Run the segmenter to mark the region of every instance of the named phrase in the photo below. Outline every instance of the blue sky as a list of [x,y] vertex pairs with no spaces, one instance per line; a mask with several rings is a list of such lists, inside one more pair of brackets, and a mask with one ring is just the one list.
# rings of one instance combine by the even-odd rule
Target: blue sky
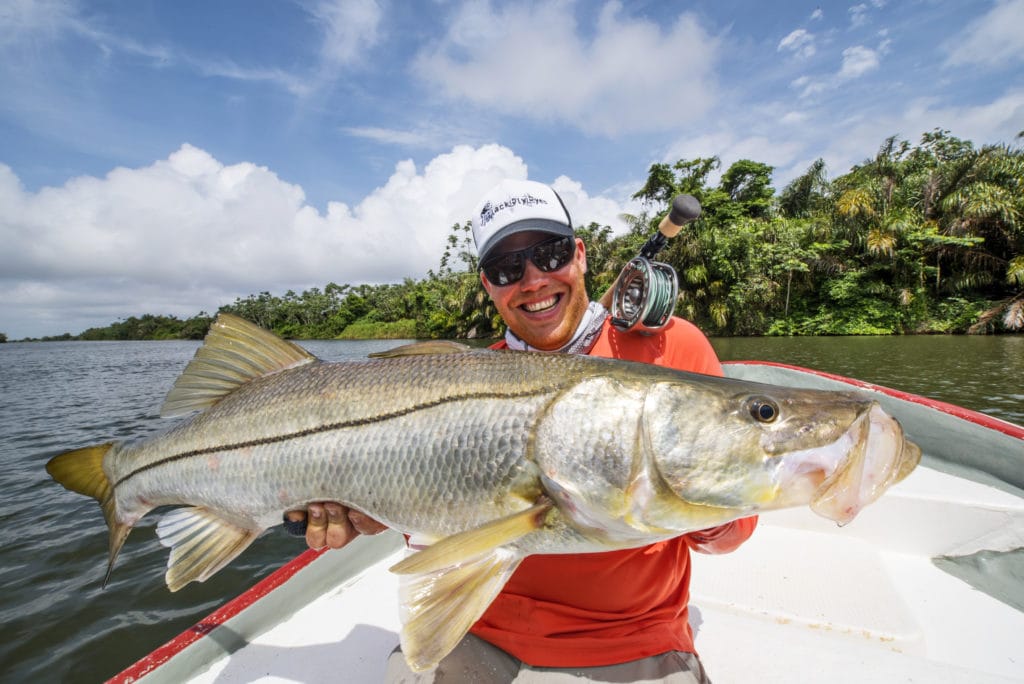
[[745,157],[775,166],[775,187],[780,189],[820,156],[834,177],[871,155],[889,134],[914,141],[938,127],[976,143],[1015,143],[1024,126],[1024,0],[883,0],[771,3],[730,0],[683,2],[376,2],[371,0],[172,2],[73,2],[5,0],[0,9],[0,330],[15,338],[75,332],[141,312],[190,316],[262,290],[280,293],[328,283],[393,282],[436,268],[451,224],[466,220],[479,195],[503,177],[526,177],[555,185],[578,222],[600,221],[621,229],[619,214],[639,210],[631,199],[653,162],[718,155],[724,166]]

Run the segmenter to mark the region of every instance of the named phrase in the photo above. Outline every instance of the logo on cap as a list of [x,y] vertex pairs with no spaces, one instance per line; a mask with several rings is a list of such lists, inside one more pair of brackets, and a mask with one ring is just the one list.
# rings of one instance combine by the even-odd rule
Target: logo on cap
[[484,227],[499,213],[505,209],[514,208],[518,206],[532,206],[540,204],[548,204],[548,201],[527,193],[522,195],[510,197],[495,205],[490,202],[486,202],[481,210],[480,217],[480,226]]

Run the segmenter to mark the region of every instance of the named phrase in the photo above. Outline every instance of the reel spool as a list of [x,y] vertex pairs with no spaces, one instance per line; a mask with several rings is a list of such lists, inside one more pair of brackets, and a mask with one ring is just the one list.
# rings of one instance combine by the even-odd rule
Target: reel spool
[[621,331],[637,330],[641,332],[653,332],[665,326],[674,311],[678,290],[677,276],[675,270],[667,264],[653,261],[643,256],[638,256],[631,260],[625,267],[616,283],[612,296],[611,308],[612,324]]

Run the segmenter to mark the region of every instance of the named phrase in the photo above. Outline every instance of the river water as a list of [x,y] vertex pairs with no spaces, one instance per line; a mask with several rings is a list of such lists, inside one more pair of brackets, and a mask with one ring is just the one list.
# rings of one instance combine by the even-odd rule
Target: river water
[[[0,680],[14,682],[45,681],[98,682],[108,678],[185,629],[304,549],[304,543],[276,529],[260,538],[242,556],[202,585],[193,583],[172,595],[162,583],[168,551],[155,540],[155,515],[142,520],[125,545],[106,590],[101,588],[107,553],[107,531],[95,502],[64,490],[50,480],[43,467],[50,457],[68,448],[148,435],[173,424],[157,416],[163,397],[199,345],[195,342],[55,342],[0,344],[0,518],[4,523],[0,531],[0,619],[5,635],[0,641]],[[1024,425],[1024,336],[942,337],[816,338],[725,338],[712,341],[722,360],[756,359],[789,363],[857,378],[964,406]],[[353,342],[313,341],[302,344],[325,360],[353,359],[398,344],[394,341]]]

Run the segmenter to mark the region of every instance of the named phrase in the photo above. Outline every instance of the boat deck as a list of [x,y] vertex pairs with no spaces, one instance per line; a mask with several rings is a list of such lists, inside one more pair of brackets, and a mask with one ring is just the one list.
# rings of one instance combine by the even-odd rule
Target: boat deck
[[[694,554],[691,617],[701,658],[715,684],[759,682],[845,682],[881,681],[986,683],[1024,681],[1024,614],[937,568],[931,557],[970,549],[978,540],[1017,535],[1024,529],[1024,498],[926,468],[919,469],[843,529],[802,509],[765,514],[754,536],[735,553],[718,556]],[[398,643],[397,577],[386,571],[403,553],[401,536],[389,533],[360,540],[347,550],[321,553],[289,582],[231,618],[146,677],[144,681],[187,681],[204,683],[320,681],[338,675],[351,682],[380,682],[386,657]],[[353,557],[380,559],[363,572],[353,566]],[[280,620],[292,606],[303,606],[288,619]],[[268,614],[281,622],[266,629]]]

